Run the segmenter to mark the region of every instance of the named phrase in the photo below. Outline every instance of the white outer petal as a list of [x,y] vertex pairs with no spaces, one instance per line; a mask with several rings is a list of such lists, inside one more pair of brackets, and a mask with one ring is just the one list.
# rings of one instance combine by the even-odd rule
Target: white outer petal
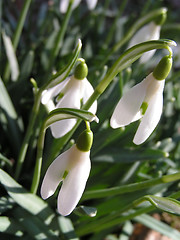
[[72,150],[70,149],[58,156],[51,164],[48,168],[44,177],[41,187],[41,195],[44,200],[52,195],[53,195],[60,182],[61,181],[65,170],[68,170],[68,160]]
[[139,30],[137,32],[133,37],[130,42],[128,46],[128,48],[129,48],[137,44],[144,42],[144,41],[155,40],[159,39],[160,33],[160,26],[155,24],[154,22],[149,22],[151,23],[147,24],[144,26]]
[[[158,40],[160,37],[160,26],[153,23],[152,22],[151,26],[151,30],[150,28],[151,34],[149,37],[150,38],[144,41],[153,40]],[[140,63],[145,63],[155,54],[156,50],[153,50],[149,51],[143,54],[140,59]],[[152,24],[153,24],[155,25],[153,26]]]
[[[82,97],[82,91],[81,93],[82,84],[81,80],[77,80],[72,77],[71,78],[67,85],[66,86],[65,94],[63,98],[61,99],[60,100],[56,106],[56,108],[75,108],[80,109],[80,100]],[[64,120],[61,120],[54,123],[50,126],[52,133],[53,137],[58,138],[63,136],[71,130],[74,126],[77,120],[75,119],[68,119]]]
[[[160,36],[160,31],[161,27],[160,26],[155,24],[154,22],[149,22],[151,23],[147,24],[140,29],[133,37],[130,42],[128,48],[132,47],[133,46],[142,42],[153,40],[158,40]],[[140,62],[143,63],[147,62],[154,54],[156,50],[152,50],[143,54],[141,58],[140,57]]]
[[129,124],[132,122],[137,120],[142,116],[139,111],[140,111],[140,108],[144,100],[146,93],[148,82],[149,81],[148,78],[145,78],[142,82],[138,84],[133,87],[127,92],[122,97],[116,106],[110,121],[110,124],[112,128],[117,128],[128,125]]
[[[87,103],[86,102],[92,94],[93,94],[94,90],[92,86],[89,81],[85,78],[83,81],[84,81],[84,87],[83,100],[83,104]],[[88,111],[93,112],[91,113],[95,114],[97,110],[97,101],[94,101],[94,102],[91,107],[90,107]]]
[[165,80],[161,80],[163,81],[159,81],[159,88],[156,93],[152,96],[148,103],[148,107],[146,111],[138,128],[134,138],[133,141],[136,145],[138,145],[144,142],[151,134],[157,125],[160,119],[162,113],[163,103],[163,91]]
[[61,188],[60,192],[58,196],[58,212],[63,215],[65,216],[70,214],[74,209],[78,203],[84,191],[86,184],[87,180],[89,176],[91,165],[89,156],[90,152],[83,152],[79,150],[75,147],[74,150],[74,154],[72,157],[71,161],[75,162],[69,173],[65,179]]
[[57,85],[47,90],[45,90],[42,92],[41,103],[45,105],[46,104],[48,104],[48,101],[52,100],[52,98],[59,94],[66,85],[70,79],[71,78],[66,78],[66,79]]
[[93,10],[96,6],[98,0],[86,0],[88,7],[89,10]]
[[[69,0],[61,0],[60,3],[59,8],[61,13],[66,13],[67,10],[69,5]],[[72,7],[72,9],[74,9],[78,6],[81,1],[82,0],[74,0]]]
[[45,107],[48,113],[55,109],[56,108],[54,102],[51,100],[50,99],[47,103],[46,105],[45,103]]

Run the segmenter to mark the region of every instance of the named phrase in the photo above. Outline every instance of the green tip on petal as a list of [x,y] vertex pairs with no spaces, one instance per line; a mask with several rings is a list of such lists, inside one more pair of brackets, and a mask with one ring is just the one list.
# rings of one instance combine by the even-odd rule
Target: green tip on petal
[[62,178],[65,179],[67,176],[69,172],[66,170],[65,170]]
[[75,69],[74,76],[76,79],[81,80],[82,80],[87,77],[88,73],[88,68],[85,62],[82,62],[78,64]]
[[156,67],[153,72],[153,76],[158,80],[164,80],[168,75],[171,69],[172,65],[172,56],[171,58],[168,54],[167,56],[163,57]]
[[91,130],[87,130],[87,129],[83,131],[79,136],[77,140],[76,145],[79,150],[84,152],[88,152],[91,148],[93,140],[93,134]]
[[165,9],[161,12],[163,13],[154,20],[154,22],[157,24],[155,25],[159,25],[162,26],[166,20],[167,16],[167,9]]
[[143,115],[144,115],[148,107],[148,103],[147,102],[143,102],[140,108],[141,108],[142,114]]

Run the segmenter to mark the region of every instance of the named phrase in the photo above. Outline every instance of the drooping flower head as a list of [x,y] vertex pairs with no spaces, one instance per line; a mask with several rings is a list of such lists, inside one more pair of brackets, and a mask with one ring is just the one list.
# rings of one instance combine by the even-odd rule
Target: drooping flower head
[[141,119],[141,121],[137,131],[133,140],[134,143],[138,145],[144,142],[150,135],[153,131],[157,125],[160,119],[162,113],[163,101],[163,92],[165,81],[165,79],[169,73],[172,65],[172,58],[168,56],[164,56],[161,60],[152,73],[147,76],[143,81],[136,85],[132,88],[121,98],[116,107],[111,118],[110,123],[112,128],[118,128],[129,124],[137,120]]
[[[164,10],[161,17],[158,18],[157,21],[153,21],[147,24],[141,28],[137,32],[133,37],[129,43],[128,48],[129,48],[137,44],[147,41],[153,40],[157,40],[160,38],[160,34],[161,26],[164,22],[166,17],[166,13],[167,11],[165,8]],[[152,50],[143,54],[141,58],[140,59],[140,63],[146,63],[154,54],[156,50]]]
[[93,133],[89,130],[85,130],[79,137],[76,144],[66,151],[57,157],[48,168],[43,180],[41,188],[41,195],[43,199],[46,199],[53,195],[57,188],[60,182],[62,182],[62,184],[58,197],[57,203],[58,211],[60,214],[65,216],[70,214],[74,209],[78,203],[84,191],[86,184],[87,180],[89,176],[91,166],[90,157],[90,149],[92,144],[93,138]]
[[[60,12],[62,13],[66,13],[67,10],[69,5],[70,0],[60,0],[60,6],[59,4]],[[87,4],[89,10],[93,10],[96,6],[98,0],[86,0]],[[74,0],[72,5],[72,9],[74,9],[80,4],[81,0]]]
[[[82,104],[85,104],[89,97],[90,97],[94,90],[90,83],[89,82],[86,77],[88,72],[87,65],[83,62],[81,62],[76,68],[74,74],[75,75],[73,75],[54,87],[44,91],[42,95],[42,97],[41,101],[48,109],[50,111],[54,110],[56,108],[71,108],[80,109]],[[53,137],[58,138],[63,136],[67,133],[73,128],[77,121],[76,119],[70,119],[66,120],[62,120],[54,123],[50,126]],[[97,102],[96,100],[90,108],[89,111],[95,114],[97,109]],[[54,103],[54,97],[57,96],[56,99],[56,106]]]

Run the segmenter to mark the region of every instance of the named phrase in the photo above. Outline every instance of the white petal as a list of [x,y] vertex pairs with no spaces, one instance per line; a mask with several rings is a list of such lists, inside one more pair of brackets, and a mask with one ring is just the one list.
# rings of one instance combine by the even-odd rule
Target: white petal
[[[153,23],[151,23],[149,31],[150,32],[149,36],[146,37],[149,37],[145,39],[145,41],[154,40],[158,40],[160,37],[160,26]],[[140,59],[140,63],[145,63],[155,54],[156,50],[152,50],[150,51],[149,51],[143,54],[141,58]]]
[[[160,36],[160,26],[155,24],[154,22],[150,22],[150,23],[141,28],[134,36],[130,42],[128,48],[132,47],[133,46],[142,42],[153,40],[158,40]],[[152,50],[143,54],[141,58],[140,57],[140,62],[143,63],[147,62],[154,54],[156,50]]]
[[78,203],[84,191],[85,187],[90,171],[91,164],[90,161],[89,156],[89,152],[82,152],[77,149],[78,153],[79,154],[74,154],[74,159],[73,157],[72,161],[75,161],[78,156],[78,162],[76,163],[67,176],[64,181],[59,194],[58,197],[58,209],[59,213],[65,216],[70,214],[74,209]]
[[[66,13],[67,10],[69,5],[69,0],[61,0],[60,3],[59,8],[61,13]],[[72,9],[74,9],[78,6],[81,1],[82,0],[74,0],[72,7]]]
[[68,160],[72,150],[70,149],[58,156],[52,163],[47,170],[42,183],[41,190],[41,195],[44,200],[52,195],[53,195],[60,182],[61,181],[65,170],[68,170]]
[[144,142],[151,134],[157,125],[160,119],[162,113],[163,103],[163,93],[164,81],[158,81],[161,82],[161,85],[158,91],[152,97],[148,103],[148,107],[142,120],[138,128],[134,138],[133,141],[136,145],[138,145]]
[[59,121],[58,121],[54,123],[50,126],[52,134],[54,138],[59,138],[63,136],[69,132],[75,125],[77,121],[76,119],[67,119]]
[[97,0],[86,0],[88,7],[89,10],[93,10],[96,6],[97,2]]
[[55,109],[55,105],[53,101],[51,100],[50,99],[47,103],[46,105],[45,103],[45,107],[48,113]]
[[[94,90],[92,86],[88,80],[86,79],[82,80],[84,81],[84,87],[83,100],[83,104],[87,103],[86,102],[92,94],[93,94]],[[88,111],[93,112],[91,113],[95,114],[97,110],[97,101],[94,101],[94,102],[91,107],[90,107]]]
[[155,54],[156,50],[153,50],[149,51],[143,54],[140,58],[140,63],[145,63],[149,61],[147,60],[150,60],[153,56]]
[[[82,98],[81,93],[81,86],[82,84],[80,80],[76,80],[73,78],[71,78],[71,79],[66,86],[66,90],[64,97],[60,100],[56,106],[56,108],[75,108],[80,109],[80,99]],[[75,119],[69,119],[65,120],[61,120],[54,123],[50,126],[52,133],[53,137],[58,138],[63,136],[71,130],[74,126],[77,120]]]
[[70,79],[71,78],[66,78],[66,79],[57,85],[47,90],[45,90],[42,92],[41,103],[45,105],[46,103],[47,105],[48,101],[52,100],[52,98],[59,94],[66,85]]
[[144,26],[139,30],[137,32],[133,37],[130,42],[128,46],[129,49],[131,47],[142,42],[151,40],[155,40],[159,39],[160,31],[160,26],[156,25],[154,22],[150,22],[152,23],[147,24]]
[[147,86],[147,82],[148,84],[147,78],[140,83],[136,85],[132,88],[121,98],[116,107],[111,118],[110,123],[110,124],[112,128],[116,128],[120,127],[125,126],[136,120],[138,120],[141,116],[140,112],[140,108],[144,100],[146,92]]

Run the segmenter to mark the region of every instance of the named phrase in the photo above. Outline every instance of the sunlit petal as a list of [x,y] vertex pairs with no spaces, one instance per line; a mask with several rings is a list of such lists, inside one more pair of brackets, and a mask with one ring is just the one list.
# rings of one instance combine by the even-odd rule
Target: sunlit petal
[[[149,22],[151,23],[147,24],[138,31],[133,37],[129,44],[128,48],[132,47],[133,46],[142,42],[153,40],[158,40],[160,36],[160,26],[155,24],[154,22]],[[141,58],[140,57],[140,62],[143,63],[147,62],[154,54],[156,50],[152,50],[143,54]]]
[[134,121],[139,119],[141,116],[140,112],[139,114],[140,108],[145,97],[147,85],[147,81],[145,78],[142,82],[136,85],[132,88],[126,93],[124,95],[120,100],[117,105],[114,111],[110,121],[110,124],[112,128],[116,128],[124,126],[129,124]]
[[54,123],[50,126],[52,134],[54,138],[59,138],[63,136],[69,132],[75,125],[77,121],[76,119],[67,119],[59,121],[58,121]]
[[[61,0],[60,3],[59,8],[61,13],[66,13],[67,10],[69,5],[70,0]],[[72,9],[74,9],[78,6],[81,1],[82,0],[74,0],[72,7]]]
[[[149,32],[152,34],[148,36],[149,37],[145,39],[145,41],[152,40],[158,40],[160,37],[160,26],[153,23],[151,23]],[[156,51],[157,50],[152,50],[150,51],[149,51],[143,54],[141,58],[140,59],[140,63],[144,63],[148,61],[151,57],[152,59],[152,57]]]
[[155,40],[159,39],[160,33],[160,26],[156,25],[154,22],[150,22],[152,23],[147,24],[144,26],[139,30],[137,32],[133,37],[130,42],[128,46],[129,49],[131,47],[142,42],[151,40]]
[[73,161],[75,161],[75,157],[79,158],[78,159],[78,162],[71,170],[65,179],[59,193],[58,198],[58,209],[59,213],[65,216],[70,214],[71,213],[78,203],[84,191],[87,180],[90,172],[90,168],[91,166],[89,156],[89,152],[82,152],[78,150],[76,151],[79,151],[79,156],[75,156],[77,155],[75,154]]
[[[80,109],[80,99],[82,98],[81,93],[81,81],[72,79],[71,82],[69,80],[67,87],[64,97],[61,99],[60,100],[56,106],[56,108],[75,108]],[[58,138],[63,136],[71,130],[75,124],[77,120],[75,119],[69,119],[65,120],[61,120],[54,123],[50,126],[52,133],[53,137]]]
[[88,7],[88,9],[92,10],[96,7],[97,1],[98,0],[86,0]]
[[69,154],[70,154],[70,150],[68,150],[57,157],[52,163],[47,170],[42,183],[41,190],[41,195],[44,200],[52,195],[53,195],[60,182],[61,181],[65,170],[67,170]]
[[[84,81],[84,87],[83,100],[83,104],[87,103],[86,102],[92,94],[93,94],[94,90],[92,86],[87,79],[82,80]],[[90,107],[88,111],[93,112],[91,113],[95,114],[97,110],[97,101],[94,101],[94,102],[91,107]]]
[[162,84],[158,91],[153,95],[148,104],[148,107],[144,116],[138,128],[134,138],[133,141],[134,143],[138,145],[144,142],[151,134],[157,125],[160,119],[162,113],[163,103],[163,93],[164,81],[161,81]]
[[52,100],[52,98],[59,94],[68,82],[71,79],[69,78],[66,79],[62,82],[55,86],[47,90],[45,90],[42,92],[41,103],[45,105],[46,104],[51,100]]

